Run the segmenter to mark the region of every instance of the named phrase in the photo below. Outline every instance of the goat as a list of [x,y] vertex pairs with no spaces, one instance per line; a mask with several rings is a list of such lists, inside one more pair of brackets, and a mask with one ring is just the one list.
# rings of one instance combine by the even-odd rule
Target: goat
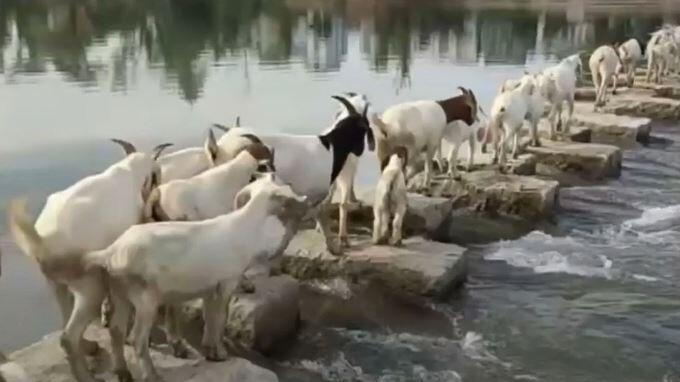
[[596,91],[596,99],[594,105],[595,109],[599,106],[604,106],[607,100],[607,91],[610,81],[613,82],[613,89],[612,94],[616,94],[618,78],[617,77],[617,66],[624,66],[616,48],[608,45],[604,45],[597,48],[592,54],[589,60],[589,66]]
[[0,382],[31,382],[32,380],[28,376],[23,368],[15,362],[11,362],[1,351],[0,354]]
[[258,257],[271,257],[287,246],[307,208],[306,198],[296,195],[289,186],[278,185],[272,174],[245,187],[235,198],[235,212],[198,222],[166,222],[132,226],[106,249],[85,254],[83,265],[88,268],[103,270],[108,276],[114,312],[110,325],[114,370],[120,381],[132,381],[123,352],[124,335],[127,331],[128,317],[133,306],[135,312],[132,338],[144,381],[159,381],[159,377],[150,358],[148,346],[149,336],[158,308],[161,304],[176,303],[202,296],[205,322],[202,343],[208,361],[221,361],[226,359],[227,353],[222,341],[228,301],[244,273]]
[[72,371],[78,382],[95,382],[85,363],[84,354],[96,351],[96,343],[86,342],[83,337],[83,333],[88,325],[98,314],[105,292],[99,271],[88,272],[80,264],[81,256],[89,251],[105,248],[129,227],[140,222],[145,201],[151,192],[161,181],[161,170],[156,160],[167,144],[157,146],[152,154],[138,153],[132,144],[119,140],[113,140],[124,148],[127,156],[101,173],[84,178],[65,190],[50,195],[35,224],[31,224],[25,209],[25,200],[16,200],[9,204],[9,227],[16,243],[25,254],[36,259],[55,294],[61,310],[65,325],[61,338],[61,344],[66,354]]
[[410,179],[416,172],[415,162],[425,152],[425,178],[422,188],[428,189],[431,182],[432,172],[432,161],[436,151],[440,150],[442,137],[446,126],[453,121],[461,120],[470,126],[478,121],[478,104],[473,92],[469,89],[458,87],[462,91],[462,95],[439,101],[418,101],[399,104],[388,108],[380,117],[373,115],[373,121],[377,144],[377,156],[381,164],[390,154],[395,147],[400,146],[405,147],[408,153],[409,165],[405,178]]
[[[576,53],[563,59],[560,63],[544,70],[542,79],[552,78],[555,86],[554,93],[550,94],[546,94],[551,107],[548,118],[551,124],[551,131],[561,131],[564,124],[564,133],[568,135],[574,108],[574,103],[577,81],[577,71],[582,77],[582,63],[580,53]],[[568,110],[568,115],[566,121],[563,121],[562,115],[564,102],[567,102]],[[554,134],[550,139],[555,139]]]
[[[487,134],[493,134],[497,137],[494,141],[495,151],[494,150],[493,164],[500,161],[501,167],[507,163],[506,152],[509,143],[512,138],[513,142],[513,149],[512,154],[513,158],[518,158],[519,140],[519,133],[525,119],[526,119],[531,107],[533,94],[536,90],[534,77],[530,75],[526,75],[521,79],[519,84],[512,84],[513,87],[507,90],[505,88],[506,84],[502,85],[499,93],[494,100],[491,111],[490,123],[487,129]],[[488,140],[484,138],[484,143]]]
[[633,88],[635,77],[635,69],[642,57],[642,51],[639,43],[636,39],[632,38],[618,46],[618,53],[621,60],[621,63],[617,65],[616,73],[623,71],[626,78],[626,83],[629,88]]
[[[333,129],[321,135],[259,134],[257,136],[261,141],[276,151],[276,173],[299,194],[307,196],[316,209],[315,213],[318,225],[324,233],[329,251],[335,254],[340,254],[343,245],[348,244],[348,233],[347,228],[349,196],[357,169],[358,158],[363,154],[366,140],[370,151],[374,151],[375,145],[374,137],[366,116],[368,106],[361,115],[348,100],[340,96],[332,96],[347,108],[348,116],[336,122]],[[327,209],[330,202],[332,186],[334,182],[340,193],[338,242],[337,246],[332,242],[327,213]],[[219,139],[218,145],[229,150],[240,144],[243,134],[251,133],[247,128],[231,129]]]
[[647,59],[647,64],[646,81],[650,82],[654,76],[654,83],[660,84],[662,80],[662,77],[674,62],[676,54],[678,53],[677,45],[672,34],[662,30],[658,33],[654,34],[648,43],[646,51]]
[[375,193],[375,199],[373,207],[374,218],[373,229],[373,244],[383,244],[389,230],[389,225],[392,215],[392,235],[389,243],[396,246],[401,245],[402,237],[402,224],[407,208],[407,191],[404,172],[408,163],[408,154],[406,148],[402,147],[396,147],[393,154],[390,155],[386,161],[381,164],[382,173],[377,185]]
[[209,219],[231,211],[234,197],[243,187],[249,183],[257,171],[273,171],[273,153],[263,144],[254,143],[248,146],[232,160],[222,165],[215,167],[192,178],[175,180],[164,184],[155,189],[149,197],[144,210],[144,218],[148,221],[186,220],[193,221]]

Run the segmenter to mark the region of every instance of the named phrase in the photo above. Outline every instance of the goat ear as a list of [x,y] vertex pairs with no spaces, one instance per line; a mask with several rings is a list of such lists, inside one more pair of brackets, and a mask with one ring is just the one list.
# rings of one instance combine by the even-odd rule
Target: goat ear
[[247,204],[251,197],[251,191],[248,189],[242,189],[236,196],[234,200],[234,210],[240,209],[241,208]]
[[214,134],[212,130],[208,130],[208,136],[205,141],[204,148],[206,154],[213,166],[215,166],[218,153],[218,148],[216,140]]
[[372,124],[376,126],[378,131],[382,136],[387,137],[387,129],[386,125],[379,116],[375,113],[373,114],[372,115]]
[[137,150],[135,146],[129,142],[120,139],[116,139],[114,138],[110,140],[115,143],[120,145],[123,149],[126,155],[126,156],[131,154],[137,152]]
[[163,151],[167,148],[173,146],[173,144],[171,143],[162,143],[164,144],[160,144],[153,148],[152,152],[153,154],[154,160],[157,160],[160,156]]

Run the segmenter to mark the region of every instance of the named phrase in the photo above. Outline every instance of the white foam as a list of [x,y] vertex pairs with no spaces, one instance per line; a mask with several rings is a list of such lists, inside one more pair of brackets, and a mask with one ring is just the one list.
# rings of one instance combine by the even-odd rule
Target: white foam
[[671,205],[673,206],[645,208],[643,211],[642,215],[638,218],[625,221],[622,225],[625,228],[630,229],[657,230],[668,229],[675,226],[680,226],[680,205]]
[[639,274],[633,274],[632,277],[637,280],[649,282],[658,282],[659,280],[658,278],[650,276]]
[[601,277],[610,278],[613,264],[612,260],[603,255],[592,255],[581,243],[570,237],[561,237],[557,238],[541,232],[533,232],[518,240],[510,242],[502,242],[499,249],[495,252],[486,256],[486,260],[501,260],[515,267],[528,268],[539,274],[548,273],[564,273],[590,277]]
[[476,361],[497,363],[507,368],[511,367],[511,364],[502,361],[488,350],[487,344],[482,335],[473,331],[468,331],[461,342],[461,347],[466,356]]

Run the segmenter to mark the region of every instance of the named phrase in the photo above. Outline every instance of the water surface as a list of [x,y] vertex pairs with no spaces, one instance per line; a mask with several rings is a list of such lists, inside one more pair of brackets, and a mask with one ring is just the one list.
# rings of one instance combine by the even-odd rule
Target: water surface
[[[676,20],[679,14],[675,2],[619,1],[615,3],[582,1],[550,2],[507,1],[455,2],[266,0],[32,1],[3,0],[0,9],[0,209],[11,196],[26,195],[37,210],[45,196],[107,166],[122,155],[107,139],[120,136],[146,148],[165,140],[181,146],[200,145],[211,122],[231,123],[236,116],[259,130],[315,134],[326,127],[338,105],[329,96],[345,91],[365,92],[377,112],[398,101],[445,98],[456,94],[458,85],[472,88],[487,108],[502,80],[541,68],[573,52],[633,36],[645,41],[649,31],[662,23]],[[325,316],[311,317],[298,342],[274,357],[274,366],[284,369],[284,380],[319,380],[308,373],[321,374],[326,380],[437,381],[511,381],[670,381],[680,374],[680,337],[678,288],[680,241],[680,145],[680,129],[675,123],[656,126],[654,143],[626,151],[622,179],[596,186],[562,190],[562,210],[551,232],[532,232],[521,239],[474,247],[468,287],[447,302],[427,305],[386,297],[372,289],[357,292],[349,302],[333,301],[308,293],[306,304],[329,304]],[[35,265],[21,257],[3,236],[4,273],[0,283],[0,349],[13,350],[26,345],[59,326],[57,310]],[[359,181],[367,185],[375,176],[375,165],[369,157],[363,159]],[[346,303],[345,316],[329,313]]]

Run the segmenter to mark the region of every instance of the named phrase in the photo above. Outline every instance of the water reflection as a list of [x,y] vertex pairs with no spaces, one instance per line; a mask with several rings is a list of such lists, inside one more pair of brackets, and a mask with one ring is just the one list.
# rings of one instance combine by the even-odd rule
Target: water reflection
[[185,100],[193,102],[200,97],[212,65],[228,65],[238,61],[256,60],[260,65],[284,68],[302,62],[306,70],[316,72],[339,71],[347,55],[349,34],[358,31],[360,50],[371,69],[377,72],[394,72],[396,88],[410,87],[412,61],[422,58],[465,64],[533,64],[623,36],[635,36],[643,40],[652,27],[674,16],[641,16],[633,13],[635,7],[611,17],[609,12],[587,7],[587,2],[573,0],[557,8],[546,7],[541,10],[516,10],[466,9],[448,4],[381,1],[230,0],[160,1],[139,2],[122,0],[60,1],[4,1],[0,5],[0,69],[7,83],[23,80],[21,76],[56,71],[67,81],[73,81],[83,86],[120,91],[135,87],[141,70],[162,69],[163,85],[171,89],[177,89]]

